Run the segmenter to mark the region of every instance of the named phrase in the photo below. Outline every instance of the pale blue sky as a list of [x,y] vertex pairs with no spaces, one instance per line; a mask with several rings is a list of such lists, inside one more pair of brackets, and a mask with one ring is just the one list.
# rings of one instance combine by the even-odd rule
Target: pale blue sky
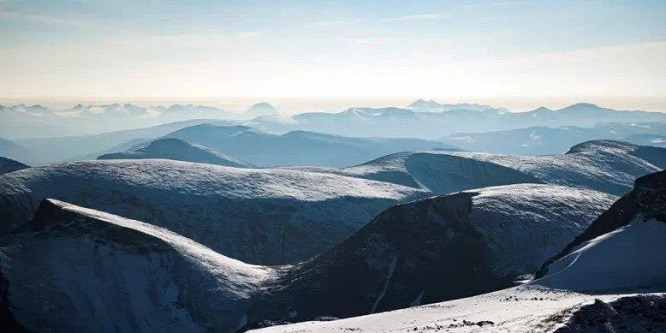
[[219,98],[233,96],[293,97],[408,96],[475,98],[537,96],[546,97],[568,96],[665,98],[666,89],[666,1],[285,1],[119,1],[0,0],[0,98],[50,97],[57,98]]

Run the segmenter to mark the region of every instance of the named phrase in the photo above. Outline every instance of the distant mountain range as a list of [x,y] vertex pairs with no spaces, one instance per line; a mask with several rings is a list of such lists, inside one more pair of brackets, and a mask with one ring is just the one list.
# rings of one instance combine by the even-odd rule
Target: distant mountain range
[[290,116],[280,113],[271,105],[265,102],[256,104],[244,112],[230,112],[217,107],[201,105],[139,106],[131,104],[79,105],[65,109],[52,109],[38,105],[0,106],[0,135],[8,139],[86,135],[151,126],[172,122],[196,119],[224,119],[274,133],[284,133],[296,130],[302,130],[357,137],[407,137],[427,139],[436,139],[456,133],[474,133],[509,130],[536,126],[545,127],[558,127],[567,126],[590,127],[607,122],[635,123],[666,122],[666,113],[639,111],[619,111],[587,103],[579,103],[557,110],[542,107],[526,112],[511,112],[507,109],[471,103],[446,104],[420,99],[406,107],[368,108],[352,108],[338,113],[312,112]]
[[234,157],[251,164],[264,167],[270,166],[301,165],[344,167],[361,163],[388,154],[401,151],[426,150],[435,149],[456,150],[456,148],[441,142],[417,139],[397,138],[392,139],[374,138],[356,138],[302,131],[294,131],[280,135],[265,132],[245,126],[219,126],[207,124],[202,124],[181,129],[165,136],[167,138],[177,138],[189,143],[201,145]]
[[658,134],[666,133],[666,123],[603,123],[590,128],[571,126],[555,127],[557,128],[539,126],[503,131],[498,131],[479,133],[460,133],[439,139],[442,141],[469,151],[508,154],[534,155],[557,154],[565,152],[569,147],[584,141],[604,139],[611,140],[620,140],[638,144],[666,147],[666,136]]
[[[155,126],[127,130],[107,132],[101,134],[43,138],[19,139],[14,141],[23,147],[28,155],[24,160],[32,164],[42,164],[75,160],[96,159],[100,154],[123,151],[150,140],[163,136],[179,129],[203,123],[220,124],[234,124],[231,122],[208,119],[196,119],[186,121],[169,123]],[[1,149],[0,156],[4,156]]]
[[0,135],[9,138],[38,138],[89,135],[112,131],[117,131],[197,119],[220,119],[234,121],[238,123],[258,116],[273,115],[279,114],[270,104],[264,102],[253,106],[245,112],[230,112],[217,107],[201,105],[188,105],[176,104],[169,106],[139,106],[131,104],[86,105],[79,104],[68,109],[52,109],[39,105],[27,106],[22,104],[13,106],[0,106]]
[[249,121],[246,125],[271,132],[285,132],[297,129],[349,136],[408,137],[431,139],[443,137],[462,132],[475,133],[510,130],[536,126],[555,127],[569,126],[590,127],[609,122],[632,123],[666,122],[666,113],[639,111],[622,111],[605,108],[586,103],[575,104],[558,110],[553,110],[542,107],[528,112],[512,113],[505,109],[488,107],[474,104],[440,104],[430,101],[418,101],[406,108],[389,107],[385,108],[353,108],[337,113],[306,113],[292,116],[289,122],[282,119],[278,121],[272,118],[260,118]]

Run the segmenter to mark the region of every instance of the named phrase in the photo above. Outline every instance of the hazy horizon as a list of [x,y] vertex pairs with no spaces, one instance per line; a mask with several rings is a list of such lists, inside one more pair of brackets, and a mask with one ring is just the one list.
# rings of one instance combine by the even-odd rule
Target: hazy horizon
[[294,97],[288,98],[274,97],[270,98],[258,97],[226,97],[202,99],[171,99],[167,98],[153,99],[130,98],[86,99],[57,99],[49,98],[0,99],[0,105],[11,106],[22,104],[27,105],[40,105],[55,109],[68,109],[78,104],[93,105],[123,104],[127,103],[145,107],[162,105],[167,106],[175,104],[188,104],[212,106],[233,112],[243,112],[255,104],[263,102],[271,104],[284,114],[294,114],[306,112],[339,112],[354,107],[405,107],[420,98],[448,104],[465,103],[483,104],[516,112],[530,111],[540,107],[555,109],[563,108],[573,104],[582,103],[589,103],[612,109],[632,111],[636,110],[666,112],[666,98],[631,98],[627,97],[607,98],[581,97],[527,98],[513,97],[483,98],[423,97],[361,97],[333,98],[321,97],[299,98]]

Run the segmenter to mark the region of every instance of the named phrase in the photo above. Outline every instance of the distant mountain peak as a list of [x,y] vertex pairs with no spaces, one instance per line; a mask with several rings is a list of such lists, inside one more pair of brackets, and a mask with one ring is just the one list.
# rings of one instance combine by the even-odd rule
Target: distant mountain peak
[[534,110],[532,111],[534,112],[549,112],[553,111],[553,110],[543,106],[542,106]]
[[254,118],[256,117],[274,115],[278,114],[278,113],[277,109],[270,104],[266,102],[259,102],[261,103],[254,104],[251,108],[244,112],[244,115]]
[[411,108],[425,109],[436,108],[443,106],[437,102],[433,100],[428,100],[421,98],[418,99],[406,107]]
[[605,109],[595,104],[589,103],[576,103],[561,109],[560,110],[560,111],[567,110],[582,110],[591,109],[598,110]]

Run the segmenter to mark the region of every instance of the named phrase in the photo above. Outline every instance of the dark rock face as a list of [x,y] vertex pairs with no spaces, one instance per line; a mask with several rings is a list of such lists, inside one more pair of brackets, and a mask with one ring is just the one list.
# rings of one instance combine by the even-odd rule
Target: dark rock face
[[659,221],[666,222],[666,171],[662,171],[638,178],[635,182],[634,190],[622,197],[588,227],[582,234],[577,237],[561,251],[558,255],[547,261],[537,275],[537,277],[543,277],[547,272],[547,268],[551,263],[564,257],[577,247],[582,244],[595,238],[627,225],[640,213],[644,219],[654,218]]
[[466,220],[470,212],[472,193],[462,193],[437,200],[420,202],[391,208],[337,248],[315,259],[302,264],[281,278],[278,285],[269,286],[266,292],[251,311],[256,318],[290,318],[296,321],[310,320],[322,315],[345,317],[406,307],[412,304],[426,303],[463,297],[501,288],[511,285],[511,281],[493,276],[486,268],[486,258],[482,239]]
[[14,160],[2,157],[0,157],[0,175],[11,172],[27,168],[29,168],[29,166],[27,165]]
[[592,332],[660,332],[666,330],[666,296],[660,295],[640,295],[620,298],[612,302],[607,303],[597,299],[593,304],[584,306],[574,311],[564,325],[556,330],[555,333]]

